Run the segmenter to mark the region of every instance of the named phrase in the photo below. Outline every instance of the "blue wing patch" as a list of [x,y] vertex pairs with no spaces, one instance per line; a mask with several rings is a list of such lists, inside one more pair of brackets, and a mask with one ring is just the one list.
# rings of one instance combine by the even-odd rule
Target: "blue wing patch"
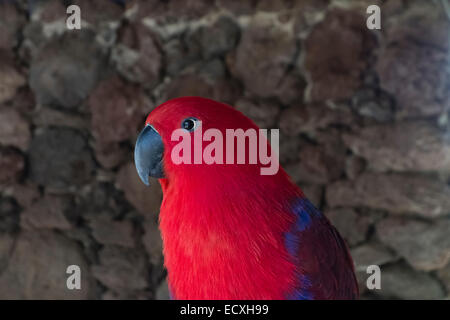
[[[314,217],[320,217],[321,213],[307,198],[300,198],[295,200],[292,206],[293,213],[296,215],[296,220],[289,231],[285,233],[285,245],[287,250],[293,257],[297,256],[300,244],[299,233],[310,227]],[[307,276],[303,275],[299,275],[299,278],[302,288],[296,290],[292,293],[288,295],[287,299],[298,300],[310,300],[314,298],[308,289],[311,285]]]
[[299,240],[298,233],[304,230],[310,226],[312,221],[313,217],[319,217],[322,213],[306,198],[300,198],[295,201],[292,207],[293,212],[297,218],[295,222],[292,226],[289,232],[285,233],[285,244],[287,249],[290,254],[295,256],[297,254],[299,247]]
[[293,292],[287,296],[287,300],[313,300],[313,295],[307,290],[311,287],[311,283],[308,277],[303,275],[299,275],[299,279],[301,284],[302,284],[302,288],[301,289],[297,289]]

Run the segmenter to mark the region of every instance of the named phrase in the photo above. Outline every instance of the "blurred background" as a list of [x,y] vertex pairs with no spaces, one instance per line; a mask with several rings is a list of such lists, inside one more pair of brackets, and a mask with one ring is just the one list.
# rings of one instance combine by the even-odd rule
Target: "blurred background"
[[[192,95],[207,97],[231,104],[265,128],[280,128],[281,163],[310,199],[330,218],[350,246],[364,299],[442,299],[450,297],[450,97],[450,7],[448,1],[251,0],[89,1],[0,1],[0,299],[164,299],[168,297],[157,220],[162,195],[157,182],[147,189],[138,178],[133,163],[133,145],[146,116],[157,105],[173,97]],[[382,290],[366,290],[367,265],[381,265]],[[81,9],[81,30],[66,29],[66,6],[76,3]],[[81,267],[82,290],[68,290],[66,268],[73,263]],[[368,30],[366,8],[373,3],[381,7],[381,30]]]

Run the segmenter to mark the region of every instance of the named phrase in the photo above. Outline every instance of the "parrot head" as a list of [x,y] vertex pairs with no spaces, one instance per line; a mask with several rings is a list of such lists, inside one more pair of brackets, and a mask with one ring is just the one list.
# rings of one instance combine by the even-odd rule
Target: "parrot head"
[[[196,134],[200,135],[213,129],[219,136],[224,137],[219,146],[223,146],[223,160],[226,156],[225,152],[226,146],[225,136],[228,129],[236,130],[241,129],[245,131],[253,128],[256,132],[260,129],[248,118],[239,111],[225,104],[204,98],[196,97],[183,97],[170,100],[160,105],[153,110],[146,119],[145,126],[138,137],[135,148],[135,164],[140,178],[148,186],[150,177],[163,179],[181,176],[192,181],[196,179],[207,177],[211,174],[219,174],[222,178],[235,179],[237,172],[241,177],[245,172],[253,175],[262,165],[258,158],[257,163],[250,164],[246,162],[237,168],[237,160],[233,164],[215,163],[208,165],[197,164],[195,159],[197,151],[201,155],[210,142],[206,142],[203,140],[215,141],[217,137],[206,138],[206,134],[202,137],[195,138]],[[191,136],[190,145],[189,163],[174,163],[173,157],[175,149],[180,145],[180,137],[174,139],[173,134],[177,131]],[[237,158],[237,151],[233,155]],[[235,152],[238,146],[234,146]],[[250,155],[246,154],[247,160]]]

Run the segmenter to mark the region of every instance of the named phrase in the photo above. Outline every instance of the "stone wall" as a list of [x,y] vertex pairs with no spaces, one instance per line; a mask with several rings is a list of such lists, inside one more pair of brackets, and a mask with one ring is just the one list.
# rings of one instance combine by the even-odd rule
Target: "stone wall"
[[[440,1],[252,0],[107,1],[2,1],[0,8],[0,298],[154,299],[167,297],[160,238],[156,221],[162,194],[156,182],[147,190],[137,177],[132,158],[133,144],[147,114],[158,104],[174,96],[202,95],[234,105],[264,128],[281,128],[281,163],[309,197],[332,220],[350,246],[358,274],[363,298],[440,299],[450,295],[450,191],[449,68],[450,22]],[[383,289],[370,291],[365,288],[367,264],[381,265]],[[66,30],[66,4],[79,4],[83,21],[82,30]],[[78,264],[82,271],[82,290],[68,291],[65,285],[67,265]],[[369,31],[366,27],[366,7],[377,3],[382,9],[382,30]]]

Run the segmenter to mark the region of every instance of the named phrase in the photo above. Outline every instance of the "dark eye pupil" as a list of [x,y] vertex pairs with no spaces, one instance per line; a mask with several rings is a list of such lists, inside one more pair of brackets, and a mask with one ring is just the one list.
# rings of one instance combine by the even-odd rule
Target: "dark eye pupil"
[[195,125],[195,120],[193,119],[185,119],[182,124],[182,127],[187,130],[190,131],[194,129]]

